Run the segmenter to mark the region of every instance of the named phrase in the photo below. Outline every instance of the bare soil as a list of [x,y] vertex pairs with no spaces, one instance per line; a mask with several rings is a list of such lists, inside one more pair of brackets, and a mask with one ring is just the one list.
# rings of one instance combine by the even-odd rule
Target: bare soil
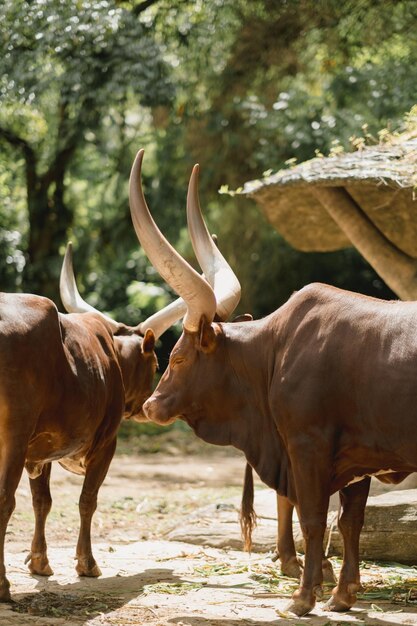
[[[14,605],[0,604],[0,626],[78,626],[127,625],[166,626],[226,626],[308,624],[312,626],[417,624],[417,572],[413,589],[412,569],[406,586],[388,600],[381,597],[360,602],[347,615],[325,612],[321,601],[310,616],[303,618],[293,617],[285,612],[295,582],[279,576],[270,554],[250,555],[237,550],[223,550],[167,540],[167,533],[193,518],[193,512],[211,503],[226,506],[240,494],[244,468],[244,458],[232,449],[193,444],[175,445],[167,438],[154,454],[124,454],[125,448],[122,444],[99,494],[99,505],[93,522],[93,543],[95,556],[103,575],[97,579],[78,578],[75,572],[74,554],[78,530],[78,499],[83,478],[67,472],[54,463],[51,484],[53,508],[48,520],[47,533],[50,563],[55,573],[49,579],[30,575],[24,562],[30,545],[33,523],[30,493],[27,477],[23,477],[17,492],[16,510],[9,525],[6,542],[6,564]],[[364,564],[363,577],[365,582],[393,585],[398,567]]]

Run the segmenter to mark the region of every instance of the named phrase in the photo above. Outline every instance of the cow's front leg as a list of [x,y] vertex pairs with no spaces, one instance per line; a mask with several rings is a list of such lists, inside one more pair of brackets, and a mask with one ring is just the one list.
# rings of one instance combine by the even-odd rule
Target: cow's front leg
[[295,489],[298,502],[297,510],[305,545],[305,560],[299,588],[293,595],[291,603],[287,609],[299,616],[309,613],[313,608],[317,599],[321,599],[323,594],[322,587],[323,575],[322,571],[323,545],[329,501],[329,478],[327,469],[331,463],[326,461],[326,451],[323,445],[319,464],[315,454],[308,454],[305,448],[305,439],[300,447],[293,446],[291,452],[291,460],[293,460],[293,476]]
[[[15,492],[19,483],[23,471],[27,444],[27,437],[21,437],[22,441],[21,446],[9,446],[7,441],[8,437],[5,433],[0,432],[0,438],[2,441],[0,448],[0,602],[11,602],[10,588],[10,584],[6,576],[6,572],[4,562],[4,545],[7,526],[11,515],[15,507]],[[18,441],[20,433],[16,433],[15,440]]]
[[305,544],[305,563],[301,578],[299,589],[293,595],[291,604],[287,609],[299,616],[309,613],[313,608],[317,599],[321,599],[323,594],[322,587],[323,576],[322,569],[323,543],[326,524],[326,512],[309,513],[307,512],[303,513],[300,508],[300,522]]
[[93,454],[91,459],[87,466],[82,491],[79,502],[80,517],[81,521],[79,535],[76,552],[77,565],[76,570],[79,576],[97,577],[101,575],[101,571],[96,562],[92,553],[91,538],[91,521],[97,505],[97,497],[98,491],[106,475],[116,447],[116,438],[114,438],[108,446],[98,451],[96,455]]
[[338,526],[342,535],[344,548],[343,562],[339,578],[339,582],[326,606],[327,610],[338,611],[348,611],[356,601],[356,594],[360,590],[359,553],[359,545],[360,533],[363,525],[365,508],[370,486],[371,478],[367,477],[361,481],[343,488],[340,492],[341,512],[338,522]]
[[51,508],[52,502],[49,483],[50,483],[51,463],[47,463],[42,467],[42,472],[37,478],[30,478],[30,485],[32,496],[32,500],[35,517],[35,529],[30,552],[25,561],[28,565],[30,572],[35,575],[50,576],[53,572],[49,564],[47,553],[47,546],[45,536],[45,528],[46,520]]

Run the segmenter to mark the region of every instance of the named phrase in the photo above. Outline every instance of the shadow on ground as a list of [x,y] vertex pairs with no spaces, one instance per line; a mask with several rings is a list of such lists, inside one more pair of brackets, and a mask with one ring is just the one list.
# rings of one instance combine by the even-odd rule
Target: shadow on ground
[[160,568],[147,570],[141,573],[129,576],[116,576],[99,579],[79,579],[79,582],[63,584],[58,581],[46,579],[38,576],[31,577],[38,581],[32,593],[14,594],[11,608],[13,612],[43,617],[76,617],[81,619],[85,616],[88,622],[92,616],[117,610],[142,594],[145,586],[157,583],[181,584],[185,581],[180,577],[174,574],[172,569]]

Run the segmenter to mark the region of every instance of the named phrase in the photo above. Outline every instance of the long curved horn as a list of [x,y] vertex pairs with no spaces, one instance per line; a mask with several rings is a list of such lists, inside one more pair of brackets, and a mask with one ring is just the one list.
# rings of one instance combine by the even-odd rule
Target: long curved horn
[[[75,279],[73,267],[73,258],[72,243],[68,242],[60,277],[60,293],[62,302],[67,312],[71,313],[76,312],[80,313],[87,312],[93,312],[98,314],[109,323],[111,324],[113,332],[117,332],[120,328],[119,324],[111,318],[102,313],[86,302],[82,298],[78,291]],[[185,302],[180,298],[174,301],[139,324],[137,328],[141,334],[145,334],[146,330],[152,329],[157,340],[167,329],[184,316],[187,309]]]
[[147,329],[151,329],[153,330],[156,340],[171,326],[185,315],[188,307],[182,298],[178,298],[159,311],[152,315],[143,322],[140,323],[138,327],[141,333],[144,335]]
[[113,333],[120,329],[119,324],[111,318],[102,313],[82,299],[81,295],[79,294],[75,279],[73,267],[73,262],[72,243],[68,241],[60,276],[60,294],[63,305],[67,312],[72,313],[76,313],[93,312],[101,316],[105,321],[111,325]]
[[141,168],[144,151],[140,149],[133,164],[130,177],[129,189],[130,205],[132,220],[138,238],[150,261],[167,283],[183,298],[187,305],[187,312],[184,318],[184,329],[194,332],[198,330],[201,317],[204,315],[209,322],[213,320],[216,310],[216,302],[214,292],[210,286],[176,251],[169,243],[159,230],[150,213],[143,195],[141,180]]
[[230,316],[240,301],[241,289],[238,279],[216,245],[209,233],[203,218],[199,200],[198,187],[199,165],[197,164],[193,169],[189,182],[187,198],[187,215],[188,227],[195,254],[207,280],[213,289],[216,297],[217,307],[217,314],[222,321],[226,321]]

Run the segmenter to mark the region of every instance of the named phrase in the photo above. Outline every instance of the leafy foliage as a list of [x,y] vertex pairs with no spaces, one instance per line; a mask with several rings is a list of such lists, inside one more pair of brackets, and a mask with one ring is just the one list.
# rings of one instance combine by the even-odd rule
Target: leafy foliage
[[[75,4],[55,0],[7,0],[0,8],[0,44],[3,50],[0,92],[3,104],[0,114],[0,138],[23,157],[25,166],[20,183],[27,187],[29,225],[27,247],[27,267],[24,286],[49,295],[56,293],[55,285],[59,269],[58,252],[74,220],[75,209],[68,186],[68,179],[76,159],[81,163],[87,158],[89,144],[99,143],[98,135],[107,128],[126,124],[125,113],[128,102],[138,101],[144,107],[171,102],[173,89],[153,33],[140,21],[135,13],[119,7],[115,2],[78,0]],[[130,127],[131,136],[137,129]]]
[[76,0],[6,0],[0,6],[0,45],[5,52],[0,61],[0,198],[0,275],[3,289],[24,289],[52,296],[58,302],[58,273],[66,239],[74,239],[75,263],[81,293],[94,305],[129,323],[136,323],[173,296],[149,265],[133,234],[128,208],[127,179],[134,153],[141,147],[146,147],[144,189],[156,220],[168,239],[194,263],[185,227],[185,198],[189,172],[195,160],[201,163],[201,199],[209,225],[218,234],[220,246],[241,280],[244,292],[240,309],[261,316],[276,308],[294,290],[311,280],[320,280],[377,295],[391,295],[370,267],[352,249],[330,254],[304,254],[291,249],[267,223],[253,204],[238,197],[231,198],[217,193],[222,184],[234,188],[268,170],[281,168],[289,159],[302,160],[377,139],[380,128],[401,129],[403,114],[415,104],[415,85],[417,81],[416,4],[411,0],[381,3],[373,0],[291,0],[282,3],[271,0],[214,0],[210,2],[179,0]]

